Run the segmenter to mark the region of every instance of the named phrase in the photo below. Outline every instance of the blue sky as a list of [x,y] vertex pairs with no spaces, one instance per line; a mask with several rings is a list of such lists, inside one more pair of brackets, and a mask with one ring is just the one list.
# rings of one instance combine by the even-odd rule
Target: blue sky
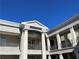
[[73,16],[79,13],[79,0],[0,0],[0,18],[3,19],[4,19],[16,22],[28,21],[34,19],[36,19],[42,23],[50,28],[55,28],[53,27],[58,26],[58,24],[60,24],[65,21],[72,16]]

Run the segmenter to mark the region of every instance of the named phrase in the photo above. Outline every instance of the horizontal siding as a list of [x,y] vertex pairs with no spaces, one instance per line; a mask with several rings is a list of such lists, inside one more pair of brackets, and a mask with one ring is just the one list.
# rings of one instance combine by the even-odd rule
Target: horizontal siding
[[20,52],[19,47],[0,47],[0,55],[20,55]]
[[19,28],[17,28],[6,26],[0,25],[0,31],[6,32],[17,33],[19,34],[20,33]]

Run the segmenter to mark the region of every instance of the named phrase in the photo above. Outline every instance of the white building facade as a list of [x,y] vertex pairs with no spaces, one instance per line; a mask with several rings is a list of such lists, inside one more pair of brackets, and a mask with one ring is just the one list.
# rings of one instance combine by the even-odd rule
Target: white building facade
[[51,30],[50,30],[45,26],[39,22],[35,20],[31,21],[23,22],[20,24],[21,23],[17,23],[13,22],[0,19],[0,59],[79,59],[79,43],[78,45],[79,39],[79,16],[74,16],[76,17],[73,17],[64,23],[57,27]]

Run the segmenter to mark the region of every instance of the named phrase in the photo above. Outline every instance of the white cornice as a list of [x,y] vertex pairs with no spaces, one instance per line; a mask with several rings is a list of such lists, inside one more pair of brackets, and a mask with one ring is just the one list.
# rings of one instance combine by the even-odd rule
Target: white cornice
[[18,23],[6,20],[2,19],[0,19],[0,25],[7,25],[8,26],[19,27],[20,23]]

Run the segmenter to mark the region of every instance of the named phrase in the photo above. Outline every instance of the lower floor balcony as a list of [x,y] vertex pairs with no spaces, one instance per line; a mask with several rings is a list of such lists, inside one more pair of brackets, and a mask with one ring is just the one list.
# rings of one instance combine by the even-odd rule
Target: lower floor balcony
[[63,56],[64,59],[77,59],[75,54],[73,52],[71,53],[64,53]]
[[[77,56],[72,52],[70,53],[66,53],[62,54],[62,57],[60,56],[61,54],[56,54],[50,55],[51,59],[75,59],[79,59],[79,58],[77,58]],[[0,59],[20,59],[19,56],[21,55],[0,55]],[[37,54],[31,55],[33,54],[28,54],[28,57],[25,59],[42,59],[42,54],[40,55],[35,55]],[[46,59],[49,59],[48,55],[46,55]]]
[[42,59],[42,55],[30,55],[29,54],[28,59]]
[[[19,59],[19,55],[0,55],[0,59]],[[42,55],[28,55],[28,58],[26,59],[42,59]]]
[[17,55],[0,55],[0,59],[19,59],[19,56]]
[[70,53],[66,53],[62,54],[62,58],[60,56],[60,54],[52,55],[51,54],[51,59],[60,59],[64,58],[62,59],[77,59],[76,55],[72,52]]

